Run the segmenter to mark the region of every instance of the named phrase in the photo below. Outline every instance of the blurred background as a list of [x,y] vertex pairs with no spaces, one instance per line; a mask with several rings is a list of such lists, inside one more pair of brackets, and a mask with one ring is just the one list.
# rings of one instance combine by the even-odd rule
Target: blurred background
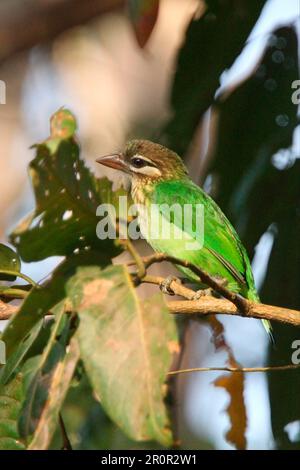
[[[255,278],[262,300],[266,303],[300,309],[300,133],[298,105],[292,102],[292,83],[299,78],[299,0],[160,0],[158,17],[151,36],[144,47],[140,47],[124,0],[0,0],[0,78],[5,84],[5,99],[0,101],[0,240],[7,242],[7,236],[16,223],[35,206],[27,174],[27,166],[34,154],[29,146],[48,137],[50,116],[61,106],[69,107],[78,118],[82,157],[99,175],[102,170],[94,165],[95,158],[122,148],[130,137],[148,138],[168,145],[184,158],[194,180],[213,196],[237,229],[252,259]],[[247,438],[250,449],[300,448],[300,377],[298,371],[246,375],[245,395],[248,417]],[[210,372],[189,375],[178,379],[176,405],[183,448],[231,448],[224,436],[229,426],[229,419],[225,411],[229,398],[225,391],[211,384],[218,374]],[[275,347],[270,344],[259,322],[237,318],[227,318],[223,321],[227,341],[233,349],[236,359],[245,367],[288,364],[291,358],[293,339],[300,339],[300,333],[296,328],[274,325]],[[68,396],[64,413],[71,440],[79,448],[136,448],[105,417],[96,401],[85,399],[88,383],[83,383]],[[189,333],[182,367],[222,366],[226,355],[223,351],[216,353],[208,327],[194,321]],[[38,280],[46,275],[59,260],[50,258],[47,262],[24,265],[23,271]],[[85,413],[75,405],[78,400],[85,403]],[[107,170],[106,175],[113,179],[113,172]]]

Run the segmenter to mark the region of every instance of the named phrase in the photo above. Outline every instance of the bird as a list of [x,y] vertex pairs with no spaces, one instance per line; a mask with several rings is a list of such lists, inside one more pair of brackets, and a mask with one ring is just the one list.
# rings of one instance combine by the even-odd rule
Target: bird
[[[123,151],[97,158],[96,161],[102,165],[118,170],[128,175],[130,182],[132,200],[138,206],[138,220],[141,232],[148,243],[155,251],[187,261],[201,268],[213,277],[224,280],[228,289],[251,301],[260,302],[259,296],[256,289],[250,261],[246,251],[235,229],[215,201],[201,188],[193,182],[183,161],[178,154],[163,145],[147,140],[134,139],[128,142]],[[183,218],[167,210],[174,205],[178,208],[188,207],[191,212],[189,218],[190,224],[182,223]],[[199,282],[199,278],[188,268],[177,266],[191,282]],[[169,230],[168,236],[162,236],[162,230],[156,230],[155,237],[148,226],[156,228],[163,221]],[[265,329],[272,337],[270,321],[262,320]],[[196,224],[199,213],[203,215],[203,226]],[[199,206],[203,208],[201,213],[196,211]]]

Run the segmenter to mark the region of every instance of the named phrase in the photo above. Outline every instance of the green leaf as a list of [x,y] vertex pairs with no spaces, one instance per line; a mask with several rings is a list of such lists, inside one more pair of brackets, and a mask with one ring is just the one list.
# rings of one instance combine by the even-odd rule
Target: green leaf
[[0,280],[6,280],[10,281],[14,281],[21,268],[21,262],[19,257],[17,253],[9,247],[5,245],[0,243]]
[[154,27],[157,20],[159,9],[159,0],[128,0],[128,4],[129,14],[135,33],[137,41],[140,47],[144,47],[148,40],[152,32]]
[[9,355],[6,362],[5,367],[1,370],[0,379],[0,383],[5,384],[10,378],[13,373],[22,361],[39,334],[44,320],[40,320],[18,344],[13,354]]
[[44,142],[36,146],[36,156],[29,166],[29,172],[34,191],[36,204],[35,212],[20,223],[11,236],[11,241],[17,248],[22,258],[28,262],[41,260],[51,256],[67,256],[80,251],[86,251],[96,248],[114,256],[119,253],[113,240],[99,240],[96,233],[96,227],[101,218],[96,216],[96,208],[102,203],[114,203],[117,195],[112,192],[112,184],[107,178],[97,179],[85,165],[79,157],[79,147],[73,135],[76,125],[74,118],[69,111],[61,110],[52,117],[51,122],[52,136]]
[[[53,273],[51,278],[43,287],[35,288],[29,293],[16,315],[12,317],[3,333],[1,339],[6,343],[7,365],[2,368],[0,374],[0,383],[3,377],[8,373],[6,367],[9,368],[9,375],[14,371],[19,362],[19,353],[15,352],[21,347],[23,342],[34,326],[54,307],[66,297],[65,286],[67,279],[74,275],[78,266],[103,266],[108,264],[109,260],[106,253],[96,252],[89,252],[71,256],[59,265]],[[15,359],[10,357],[15,354]]]
[[52,373],[50,383],[48,383],[48,387],[47,394],[48,398],[44,406],[31,442],[29,446],[29,450],[44,450],[48,448],[58,423],[58,415],[70,385],[77,364],[79,359],[79,349],[77,340],[74,336],[70,342],[64,359],[58,363]]
[[21,374],[17,374],[7,385],[0,385],[0,450],[21,450],[26,448],[20,440],[17,425],[18,417],[24,396],[23,395],[22,378]]
[[171,95],[171,105],[174,112],[174,116],[166,127],[164,138],[168,146],[183,156],[190,144],[202,116],[215,101],[215,94],[220,85],[220,76],[226,69],[230,67],[241,51],[250,32],[258,18],[261,11],[266,1],[262,0],[252,1],[240,0],[237,8],[232,8],[232,0],[217,1],[206,0],[207,7],[203,15],[197,20],[192,20],[186,32],[186,39],[179,53],[178,62]]
[[[20,435],[25,438],[35,432],[40,422],[41,417],[49,400],[50,394],[50,388],[53,383],[53,376],[61,366],[61,364],[64,359],[67,344],[70,331],[70,317],[66,318],[64,302],[62,302],[56,309],[55,322],[53,325],[50,337],[38,362],[37,360],[35,374],[32,369],[30,373],[32,378],[27,386],[26,397],[22,409],[19,421],[19,425]],[[53,411],[58,415],[59,409]]]
[[80,318],[78,333],[81,356],[91,383],[104,409],[113,421],[131,438],[138,441],[155,440],[166,446],[172,445],[172,439],[167,412],[164,402],[165,393],[164,382],[172,361],[172,353],[177,345],[177,336],[174,318],[169,313],[161,294],[142,302],[137,297],[128,272],[124,266],[111,266],[102,271],[98,268],[79,269],[75,277],[68,282],[69,295]]

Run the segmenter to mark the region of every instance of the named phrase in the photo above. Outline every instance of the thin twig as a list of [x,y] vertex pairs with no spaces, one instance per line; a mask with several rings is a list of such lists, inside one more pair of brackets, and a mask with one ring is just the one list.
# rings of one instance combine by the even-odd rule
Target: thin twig
[[242,368],[234,367],[207,367],[191,368],[172,371],[167,374],[169,376],[173,376],[185,373],[198,372],[220,371],[227,372],[238,372],[242,373],[247,372],[247,373],[264,372],[283,371],[296,369],[300,369],[300,364],[294,365],[296,364],[288,364],[290,365],[276,366],[270,366],[253,368],[241,367]]
[[[23,299],[28,295],[28,291],[23,289],[22,286],[18,286],[17,288],[9,287],[0,290],[0,299],[4,301],[9,301],[15,299]],[[29,287],[32,288],[32,286]]]
[[142,280],[146,274],[146,267],[144,262],[143,259],[138,252],[134,247],[132,243],[129,239],[120,239],[119,242],[121,245],[125,246],[133,258],[133,262],[132,263],[128,263],[127,265],[131,264],[131,265],[135,264],[136,265],[138,270],[134,274],[136,277],[137,282],[140,282],[141,278]]

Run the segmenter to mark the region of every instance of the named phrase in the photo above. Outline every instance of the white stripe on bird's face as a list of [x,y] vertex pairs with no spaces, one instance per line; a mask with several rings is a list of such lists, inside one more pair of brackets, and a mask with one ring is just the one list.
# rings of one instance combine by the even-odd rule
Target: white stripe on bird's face
[[150,166],[145,166],[141,168],[136,168],[130,165],[129,167],[132,172],[136,174],[140,174],[151,177],[157,176],[155,177],[160,177],[162,174],[160,170],[158,168]]
[[[130,171],[135,174],[139,174],[144,175],[150,177],[159,177],[163,174],[161,172],[154,163],[152,160],[144,156],[136,154],[131,158],[129,166]],[[146,164],[148,163],[149,165]]]

